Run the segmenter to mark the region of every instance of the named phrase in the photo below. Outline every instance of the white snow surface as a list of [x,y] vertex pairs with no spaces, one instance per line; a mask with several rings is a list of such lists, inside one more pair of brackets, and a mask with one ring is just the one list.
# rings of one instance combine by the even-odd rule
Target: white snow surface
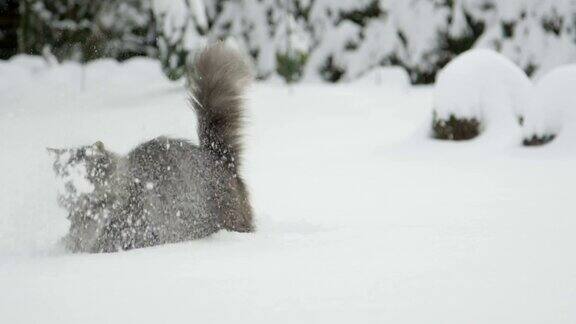
[[354,84],[358,85],[363,83],[367,85],[376,85],[385,87],[391,89],[396,88],[405,89],[410,87],[410,78],[407,72],[403,68],[399,67],[377,67],[363,75],[358,79],[354,80]]
[[498,136],[503,132],[507,132],[511,129],[518,129],[517,117],[524,115],[526,107],[526,99],[532,88],[532,83],[525,73],[511,61],[502,55],[490,50],[479,49],[465,52],[452,61],[439,73],[435,87],[434,96],[434,109],[439,118],[446,119],[451,115],[462,118],[475,118],[483,122],[486,132],[498,132]]
[[536,82],[534,90],[530,94],[528,98],[528,107],[525,120],[525,124],[523,128],[525,137],[530,137],[533,135],[541,136],[546,135],[564,133],[560,136],[570,136],[572,141],[576,135],[576,130],[573,130],[573,126],[576,125],[576,93],[575,89],[576,81],[576,65],[566,65],[555,69],[546,74]]
[[45,147],[67,147],[103,141],[109,148],[123,154],[138,143],[160,135],[179,136],[196,140],[194,115],[187,107],[183,86],[165,81],[156,62],[139,59],[120,64],[110,61],[95,62],[83,69],[74,64],[46,67],[41,60],[24,56],[0,64],[0,293],[0,323],[351,323],[535,323],[576,323],[576,279],[574,198],[576,145],[559,141],[534,150],[499,142],[448,143],[431,140],[421,134],[431,114],[433,92],[429,86],[390,90],[388,85],[349,84],[334,86],[311,84],[288,87],[272,84],[255,84],[249,92],[244,171],[257,216],[257,233],[247,234],[222,232],[203,240],[110,254],[71,254],[58,248],[57,240],[67,232],[66,212],[56,205],[57,185]]

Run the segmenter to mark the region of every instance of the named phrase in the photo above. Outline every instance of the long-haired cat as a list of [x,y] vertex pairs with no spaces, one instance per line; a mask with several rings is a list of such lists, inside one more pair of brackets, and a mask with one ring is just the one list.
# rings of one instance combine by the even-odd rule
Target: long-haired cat
[[242,149],[240,132],[244,113],[242,95],[251,78],[250,70],[242,55],[221,43],[217,43],[208,47],[197,56],[190,79],[191,85],[189,90],[190,102],[197,115],[199,144],[193,144],[187,140],[159,137],[139,145],[124,157],[106,150],[101,142],[74,149],[48,149],[55,156],[54,169],[63,186],[59,198],[60,204],[67,209],[71,227],[64,241],[67,248],[76,252],[110,252],[203,238],[221,229],[242,232],[254,231],[253,214],[245,184],[239,173]]

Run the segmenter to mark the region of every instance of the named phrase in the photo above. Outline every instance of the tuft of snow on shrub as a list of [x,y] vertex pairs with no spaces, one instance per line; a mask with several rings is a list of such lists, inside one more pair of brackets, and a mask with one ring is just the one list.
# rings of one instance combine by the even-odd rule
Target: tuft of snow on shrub
[[433,101],[434,117],[433,125],[434,137],[442,139],[463,140],[474,138],[485,130],[501,132],[515,127],[524,114],[526,97],[533,84],[523,71],[512,62],[502,55],[490,50],[479,49],[466,52],[455,59],[440,72],[437,79]]
[[545,144],[555,138],[565,128],[572,127],[576,118],[576,65],[568,65],[556,68],[538,80],[533,90],[528,97],[528,103],[523,127],[524,145],[528,146]]

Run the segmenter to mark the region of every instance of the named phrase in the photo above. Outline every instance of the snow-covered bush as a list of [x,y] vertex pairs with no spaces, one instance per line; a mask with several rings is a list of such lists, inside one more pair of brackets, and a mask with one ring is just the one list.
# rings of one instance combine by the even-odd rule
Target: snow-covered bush
[[[433,83],[436,72],[442,67],[455,55],[468,49],[473,45],[473,40],[464,48],[454,52],[451,47],[457,37],[449,37],[452,1],[420,0],[409,1],[401,0],[381,1],[363,0],[361,1],[315,1],[312,7],[310,24],[315,42],[311,55],[311,66],[307,67],[308,79],[312,79],[316,74],[327,80],[352,80],[379,66],[388,65],[402,66],[408,72],[413,83]],[[328,79],[324,74],[325,66],[336,72],[328,75]]]
[[523,71],[505,57],[495,52],[488,50],[472,50],[461,55],[448,64],[439,74],[434,93],[433,110],[433,137],[440,139],[457,140],[467,140],[475,137],[487,128],[505,128],[514,127],[524,116],[525,103],[526,97],[532,86],[531,82]]
[[136,55],[143,55],[150,54],[149,48],[153,46],[154,36],[150,34],[149,6],[141,0],[117,0],[103,1],[81,0],[23,0],[20,4],[21,9],[20,40],[20,50],[28,54],[38,54],[49,53],[61,61],[66,60],[73,60],[83,62],[102,57],[113,57],[119,59],[123,59]]
[[377,17],[381,14],[379,2],[370,0],[342,1],[318,0],[311,4],[308,16],[308,24],[311,35],[312,48],[305,72],[305,78],[309,80],[319,79],[332,82],[340,81],[344,76],[347,68],[355,59],[350,55],[355,52],[360,45],[362,25],[367,23],[369,17]]
[[288,82],[295,82],[302,78],[305,66],[307,64],[310,50],[310,36],[307,23],[308,11],[306,1],[264,0],[245,0],[243,5],[238,9],[242,10],[242,16],[236,26],[239,33],[232,36],[241,44],[254,60],[254,65],[257,76],[262,79],[278,74]]
[[105,57],[111,57],[120,60],[124,60],[136,56],[154,56],[157,52],[155,22],[153,18],[151,3],[148,1],[136,0],[108,0],[97,17],[97,30],[102,34],[100,37],[103,43],[103,53],[95,53],[96,58]]
[[542,145],[551,141],[563,131],[575,126],[576,116],[576,65],[569,65],[557,68],[545,75],[537,82],[534,89],[529,96],[525,119],[523,125],[523,144],[527,146]]
[[[307,66],[308,80],[317,76],[330,80],[348,80],[356,78],[377,66],[386,65],[400,65],[408,71],[413,83],[430,83],[434,81],[436,73],[454,57],[472,48],[488,48],[504,54],[530,75],[542,73],[560,64],[576,61],[576,0],[531,0],[521,1],[499,0],[403,0],[375,1],[363,0],[359,1],[316,1],[312,4],[310,22],[314,45],[310,53],[312,66]],[[335,72],[324,77],[322,67]]]
[[208,41],[232,39],[251,57],[257,77],[262,80],[278,74],[289,82],[300,80],[320,80],[332,82],[353,80],[381,66],[400,66],[408,72],[412,83],[433,83],[438,71],[456,56],[473,48],[487,48],[502,53],[530,75],[543,73],[560,64],[576,62],[576,0],[370,0],[134,0],[93,1],[89,0],[23,0],[21,7],[24,19],[21,25],[21,47],[25,52],[40,54],[47,46],[60,60],[71,58],[85,61],[97,57],[113,57],[122,59],[134,55],[149,55],[160,59],[165,70],[172,80],[181,76],[189,54]]
[[103,9],[105,3],[100,1],[80,0],[70,2],[65,0],[25,0],[21,3],[23,15],[22,20],[23,46],[28,53],[40,54],[47,48],[60,60],[70,59],[80,61],[86,61],[103,49],[103,45],[99,37],[96,25],[97,16]]
[[277,54],[277,60],[276,58],[277,66],[277,73],[285,79],[287,83],[292,83],[297,81],[301,79],[303,74],[303,69],[306,63],[307,59],[307,54],[300,52],[286,52],[288,53]]
[[167,78],[173,81],[180,79],[185,73],[191,46],[197,36],[196,28],[192,23],[192,13],[189,1],[183,0],[173,0],[171,1],[157,0],[153,2],[152,10],[155,23],[158,51],[158,57],[163,71]]
[[[501,0],[497,1],[461,0],[472,18],[484,26],[484,30],[474,46],[491,48],[500,52],[512,60],[530,75],[544,73],[559,65],[574,62],[576,55],[576,0],[547,0],[513,1]],[[483,1],[485,6],[479,6]]]

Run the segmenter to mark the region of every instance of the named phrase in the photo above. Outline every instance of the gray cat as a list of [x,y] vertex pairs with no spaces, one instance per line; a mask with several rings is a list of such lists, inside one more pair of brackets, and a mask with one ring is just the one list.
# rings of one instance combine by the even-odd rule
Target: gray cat
[[198,124],[199,146],[186,140],[160,137],[139,145],[126,156],[120,156],[105,149],[101,142],[75,149],[49,149],[55,157],[54,170],[63,185],[58,202],[67,209],[71,227],[64,240],[66,247],[74,252],[110,252],[203,238],[221,229],[240,232],[250,232],[254,230],[252,210],[247,190],[239,172],[242,149],[240,131],[242,125],[243,111],[242,95],[251,78],[250,70],[245,60],[237,52],[220,43],[208,47],[198,55],[191,75],[190,102],[197,114]]

